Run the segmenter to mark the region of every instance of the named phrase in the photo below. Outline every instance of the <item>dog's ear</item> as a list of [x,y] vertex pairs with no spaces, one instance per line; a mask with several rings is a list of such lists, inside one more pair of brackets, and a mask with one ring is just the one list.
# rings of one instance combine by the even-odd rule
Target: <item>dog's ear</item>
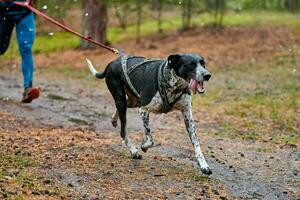
[[174,55],[170,55],[168,58],[168,66],[174,69],[176,69],[180,67],[180,65],[181,55],[179,54],[172,54]]

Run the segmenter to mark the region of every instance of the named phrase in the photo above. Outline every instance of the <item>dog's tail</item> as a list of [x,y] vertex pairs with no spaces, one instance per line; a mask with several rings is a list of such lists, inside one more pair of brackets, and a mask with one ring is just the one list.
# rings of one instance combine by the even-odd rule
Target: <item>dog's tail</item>
[[86,59],[87,63],[89,68],[92,73],[96,78],[101,79],[105,78],[106,74],[106,68],[104,72],[97,72],[97,71],[94,67],[92,63],[89,59]]

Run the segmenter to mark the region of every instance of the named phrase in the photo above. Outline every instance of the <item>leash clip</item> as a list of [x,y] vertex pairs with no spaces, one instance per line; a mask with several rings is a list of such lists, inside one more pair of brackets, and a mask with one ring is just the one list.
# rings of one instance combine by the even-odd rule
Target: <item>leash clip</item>
[[118,55],[125,56],[126,55],[124,51],[125,50],[119,50],[115,48],[112,48],[112,49],[115,54],[120,54]]

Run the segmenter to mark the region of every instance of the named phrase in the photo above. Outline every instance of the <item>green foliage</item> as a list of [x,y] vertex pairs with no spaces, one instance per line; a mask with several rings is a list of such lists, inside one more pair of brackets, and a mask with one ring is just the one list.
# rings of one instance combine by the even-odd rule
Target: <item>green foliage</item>
[[5,155],[1,153],[0,154],[0,176],[3,175],[6,170],[7,166],[18,169],[23,169],[29,166],[31,166],[33,165],[33,161],[22,156],[14,155]]
[[[232,12],[227,14],[229,16],[224,19],[223,25],[228,26],[258,26],[266,24],[271,24],[274,26],[286,25],[294,27],[296,31],[300,32],[299,25],[299,15],[289,13],[265,12],[243,12],[237,14]],[[79,38],[67,32],[54,32],[54,35],[44,34],[39,34],[37,35],[33,50],[34,53],[47,53],[69,49],[73,49],[79,46],[80,42]],[[125,30],[120,27],[112,27],[108,29],[108,39],[115,47],[117,43],[131,41],[135,39],[135,25],[130,24]],[[170,16],[168,17],[164,17],[161,26],[165,33],[166,32],[174,31],[182,27],[180,15],[176,17]],[[193,17],[191,21],[192,26],[205,26],[214,24],[214,21],[209,13],[204,14]],[[155,20],[145,20],[141,25],[141,37],[144,37],[153,34],[157,32]],[[18,55],[18,48],[15,39],[13,39],[9,49],[3,57],[13,57]]]
[[37,36],[35,43],[33,52],[36,53],[41,53],[39,52],[46,53],[57,51],[61,51],[68,48],[75,48],[79,45],[80,39],[77,37],[76,37],[69,33],[65,32],[57,32],[50,35],[48,34],[42,34]]
[[46,177],[42,177],[38,174],[36,174],[34,168],[37,168],[37,163],[30,158],[22,155],[10,154],[6,153],[6,154],[0,152],[0,188],[1,190],[0,197],[5,197],[1,195],[7,196],[7,199],[15,200],[19,200],[28,199],[28,194],[36,193],[42,196],[46,193],[44,193],[47,189],[47,193],[46,197],[52,196],[56,200],[60,195],[65,193],[64,188],[59,188],[51,186],[44,185],[41,181]]
[[[47,53],[65,50],[66,49],[72,49],[77,48],[80,42],[80,38],[77,37],[69,33],[65,32],[56,32],[52,34],[37,34],[33,49],[33,53]],[[18,55],[19,55],[18,48],[16,41],[13,36],[13,38],[9,48],[5,54],[4,57],[8,58],[10,57],[14,57]]]
[[46,13],[57,18],[61,18],[64,17],[67,11],[71,6],[76,5],[74,0],[54,0],[50,1],[44,0],[37,0],[39,1],[35,1],[35,6],[40,10],[41,10]]
[[299,0],[242,0],[241,3],[241,5],[242,9],[249,10],[264,10],[283,11],[290,11],[295,12],[300,11],[300,4]]

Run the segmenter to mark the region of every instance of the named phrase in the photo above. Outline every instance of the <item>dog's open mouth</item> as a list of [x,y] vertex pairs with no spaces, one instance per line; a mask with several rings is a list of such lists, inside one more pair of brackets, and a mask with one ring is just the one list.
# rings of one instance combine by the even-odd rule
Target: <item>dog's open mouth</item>
[[189,84],[189,88],[194,94],[198,93],[201,94],[205,93],[204,85],[203,81],[197,81],[193,79],[191,79]]

